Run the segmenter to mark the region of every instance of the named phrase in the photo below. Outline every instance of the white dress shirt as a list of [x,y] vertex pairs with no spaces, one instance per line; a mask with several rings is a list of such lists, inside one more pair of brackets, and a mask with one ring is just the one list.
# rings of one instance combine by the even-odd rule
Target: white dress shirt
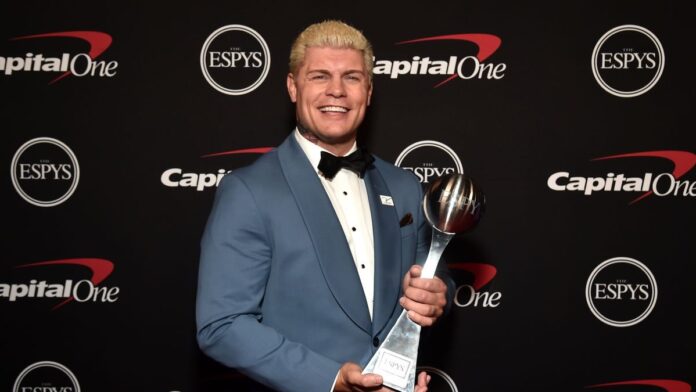
[[[304,138],[296,127],[295,132],[295,138],[313,166],[330,200],[339,220],[352,255],[362,286],[371,319],[372,318],[374,297],[374,247],[371,215],[368,196],[364,180],[351,170],[341,168],[333,179],[327,179],[319,172],[317,168],[321,158],[321,152],[326,150]],[[354,152],[357,148],[355,143],[348,153]]]

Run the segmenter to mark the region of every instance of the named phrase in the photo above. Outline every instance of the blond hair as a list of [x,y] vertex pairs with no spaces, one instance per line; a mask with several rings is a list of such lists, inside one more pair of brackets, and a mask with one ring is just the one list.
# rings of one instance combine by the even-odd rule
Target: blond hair
[[373,52],[371,44],[360,31],[349,25],[343,22],[335,20],[327,20],[322,22],[313,24],[308,27],[298,35],[291,48],[289,64],[289,69],[292,74],[296,74],[304,60],[306,47],[322,47],[354,49],[362,52],[365,64],[370,80],[372,80],[373,60]]

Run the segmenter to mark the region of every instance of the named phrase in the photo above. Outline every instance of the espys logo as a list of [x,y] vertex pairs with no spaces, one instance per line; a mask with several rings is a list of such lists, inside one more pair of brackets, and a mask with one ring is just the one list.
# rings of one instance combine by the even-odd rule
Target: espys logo
[[80,392],[80,386],[76,377],[70,369],[59,363],[51,361],[41,361],[33,364],[24,369],[19,375],[15,381],[12,391],[15,392]]
[[457,154],[448,146],[440,142],[431,140],[424,140],[412,144],[407,147],[400,153],[395,162],[395,165],[414,173],[422,184],[428,184],[433,178],[437,178],[450,173],[455,173],[463,174],[463,166]]
[[261,35],[254,30],[246,26],[234,24],[222,27],[213,32],[205,41],[200,54],[200,64],[204,77],[213,88],[222,93],[230,95],[241,95],[249,93],[261,85],[269,72],[271,60],[269,47]]
[[[207,188],[217,187],[222,179],[230,170],[222,169],[218,169],[216,173],[200,173],[186,172],[180,168],[171,168],[166,170],[161,174],[160,179],[161,183],[166,186],[172,188],[193,188],[200,192]],[[200,158],[209,158],[233,155],[246,154],[263,154],[273,149],[270,147],[254,148],[242,149],[204,155]]]
[[637,324],[645,319],[653,310],[657,300],[658,290],[655,278],[650,270],[642,263],[634,259],[626,257],[616,257],[600,263],[591,273],[586,283],[585,294],[587,303],[593,315],[605,324],[616,327],[627,327]]
[[118,65],[118,61],[111,61],[97,60],[97,58],[109,48],[112,42],[112,37],[108,34],[96,31],[68,31],[60,32],[30,35],[11,38],[10,41],[21,41],[43,39],[67,38],[80,40],[88,45],[88,51],[75,54],[63,52],[58,55],[50,55],[43,53],[24,52],[22,56],[0,56],[0,71],[8,76],[24,72],[46,72],[53,73],[57,72],[62,73],[48,83],[52,84],[70,75],[78,77],[105,77],[109,78],[115,76]]
[[454,263],[448,264],[449,269],[453,271],[465,271],[470,273],[474,278],[471,284],[464,284],[457,287],[454,298],[454,304],[458,307],[463,308],[467,307],[486,308],[495,308],[499,306],[502,296],[502,292],[495,292],[481,291],[481,289],[489,283],[497,274],[497,269],[490,264],[468,262],[464,263]]
[[614,173],[613,171],[599,177],[579,175],[573,175],[567,171],[562,171],[551,174],[547,180],[547,186],[552,190],[562,192],[580,192],[586,196],[590,196],[598,192],[637,192],[642,194],[631,201],[629,205],[635,203],[653,194],[659,197],[673,196],[678,197],[696,197],[696,181],[680,180],[682,176],[691,171],[696,164],[696,154],[687,151],[667,150],[665,151],[653,151],[623,154],[608,156],[592,159],[592,161],[599,161],[629,158],[659,158],[669,161],[674,167],[671,173],[667,172],[659,173],[647,172],[639,176],[630,176],[623,173]]
[[56,139],[45,137],[39,137],[31,140],[23,144],[15,153],[11,165],[11,177],[14,188],[22,198],[31,204],[41,207],[51,207],[59,205],[71,197],[78,185],[80,173],[78,161],[72,150],[64,143]]
[[388,75],[392,80],[403,76],[416,77],[422,77],[428,75],[438,75],[446,77],[435,85],[435,89],[457,78],[465,80],[477,79],[482,80],[498,80],[503,78],[507,67],[505,63],[487,63],[483,62],[497,51],[501,44],[501,39],[495,35],[487,34],[452,34],[421,38],[397,42],[396,45],[417,45],[421,52],[426,44],[439,46],[444,42],[452,41],[466,44],[463,47],[473,44],[477,47],[476,54],[464,56],[451,55],[445,59],[433,59],[429,56],[414,56],[409,60],[376,60],[373,71],[375,75]]
[[665,57],[664,50],[658,38],[650,31],[643,27],[635,25],[624,25],[613,28],[603,35],[596,44],[592,54],[592,71],[596,80],[603,89],[613,95],[624,98],[636,97],[645,93],[654,87],[661,77],[665,63]]
[[[643,380],[634,380],[614,382],[587,386],[586,388],[608,388],[609,391],[613,390],[617,391],[626,391],[626,386],[644,386],[660,388],[662,390],[666,392],[691,392],[692,389],[690,384],[679,380],[667,379],[647,379]],[[610,388],[612,387],[618,387],[616,388]]]
[[114,266],[110,260],[91,258],[76,258],[39,262],[21,265],[14,268],[29,268],[61,265],[66,266],[79,266],[87,268],[91,273],[91,278],[78,280],[66,279],[59,283],[49,283],[45,280],[31,279],[25,283],[0,283],[0,298],[5,298],[10,302],[15,302],[19,300],[42,298],[60,298],[65,299],[51,309],[55,310],[74,300],[81,303],[90,302],[112,303],[118,301],[119,287],[108,287],[99,285],[113,272]]

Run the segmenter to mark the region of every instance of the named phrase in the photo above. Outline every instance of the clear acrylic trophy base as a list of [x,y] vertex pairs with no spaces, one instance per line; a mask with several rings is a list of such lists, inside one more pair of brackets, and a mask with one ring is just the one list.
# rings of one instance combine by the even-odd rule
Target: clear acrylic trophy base
[[421,327],[408,318],[407,311],[403,310],[397,321],[378,350],[366,366],[362,374],[375,373],[382,376],[384,385],[397,391],[410,392],[414,391],[417,356]]

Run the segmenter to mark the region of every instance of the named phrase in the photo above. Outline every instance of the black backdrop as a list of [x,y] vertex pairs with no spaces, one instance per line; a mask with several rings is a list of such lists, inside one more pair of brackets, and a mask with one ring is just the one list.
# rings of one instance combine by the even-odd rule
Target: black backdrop
[[[0,82],[2,131],[4,255],[0,268],[0,354],[0,389],[73,386],[64,372],[47,365],[23,374],[32,364],[49,361],[71,370],[83,391],[196,391],[245,390],[246,378],[202,356],[195,343],[194,306],[200,237],[216,187],[167,186],[167,180],[210,176],[251,163],[259,151],[209,156],[218,153],[277,146],[292,128],[294,114],[284,86],[291,40],[307,24],[334,17],[358,26],[373,43],[378,64],[428,57],[433,61],[465,58],[464,77],[482,45],[474,38],[403,43],[409,40],[455,34],[488,34],[500,38],[500,46],[482,62],[502,69],[497,78],[456,78],[434,88],[449,75],[376,75],[373,102],[361,132],[362,142],[380,157],[393,161],[411,144],[431,140],[450,148],[487,194],[488,210],[479,228],[450,244],[445,255],[461,289],[450,315],[424,337],[419,365],[436,368],[432,389],[469,391],[584,390],[630,391],[689,390],[696,384],[693,279],[696,179],[693,122],[694,87],[692,29],[695,13],[689,3],[636,1],[504,4],[497,2],[350,3],[258,2],[177,3],[11,2],[0,15]],[[239,96],[216,91],[204,78],[200,62],[201,49],[212,32],[226,25],[243,25],[260,33],[270,50],[269,76],[254,90]],[[599,71],[609,85],[638,88],[665,67],[652,89],[633,97],[615,96],[600,86],[592,71],[594,47],[610,29],[635,24],[658,37],[663,53],[636,29],[619,33],[599,52],[653,54],[641,65]],[[31,37],[40,34],[88,31],[105,33],[113,39],[96,58],[113,76],[64,76],[50,68],[8,71],[8,67],[37,57],[78,57],[77,64],[84,64],[91,40],[73,36]],[[616,191],[553,190],[548,179],[566,171],[574,183],[604,181],[622,174],[627,178],[660,177],[658,191],[634,202],[643,193],[619,185]],[[404,159],[403,167],[443,170],[457,166],[443,149],[423,146]],[[50,297],[48,285],[78,284],[83,300],[91,279],[98,288],[111,291],[110,298],[83,302]],[[623,262],[610,265],[590,283],[597,312],[611,319],[629,319],[650,308],[648,316],[631,326],[611,326],[592,313],[584,292],[595,268],[616,257]],[[645,295],[612,300],[595,283],[645,287]],[[66,164],[62,177],[32,178],[31,169]],[[51,208],[31,204],[26,198],[53,200],[77,183],[72,195]],[[55,144],[41,138],[56,139],[73,152],[79,165],[79,182],[74,163]],[[683,188],[676,194],[666,194],[669,179],[668,172]],[[238,73],[259,71],[230,69],[228,84],[240,83]],[[181,169],[172,177],[162,178],[168,169]]]

